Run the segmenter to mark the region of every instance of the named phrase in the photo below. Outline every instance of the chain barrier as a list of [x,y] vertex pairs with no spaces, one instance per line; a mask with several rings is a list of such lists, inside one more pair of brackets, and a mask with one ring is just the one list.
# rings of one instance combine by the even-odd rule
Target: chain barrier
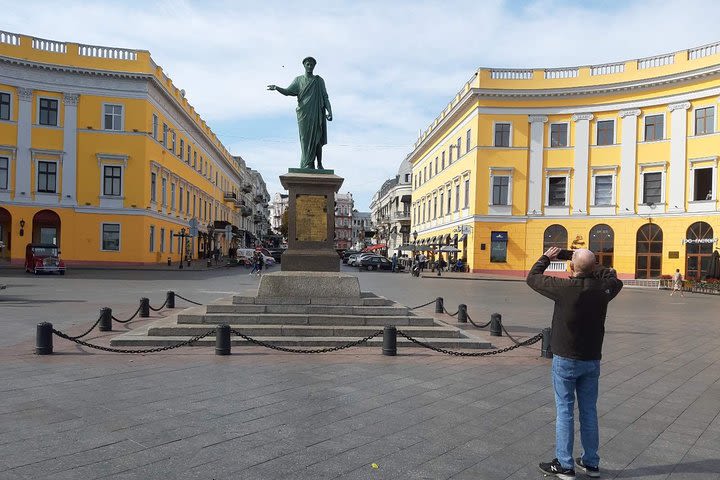
[[397,334],[404,337],[414,343],[418,345],[440,353],[456,356],[465,357],[478,357],[494,355],[507,352],[518,348],[522,346],[528,346],[538,342],[538,341],[542,340],[543,335],[540,333],[520,343],[504,348],[486,352],[462,352],[449,350],[433,346],[412,337],[397,329]]
[[121,320],[116,317],[113,315],[111,316],[112,320],[113,320],[119,323],[127,323],[133,320],[139,313],[142,307],[138,307],[138,308],[134,313],[132,316],[125,320]]
[[482,325],[479,325],[474,322],[469,314],[467,314],[467,318],[469,322],[473,325],[478,328],[486,328],[491,324],[492,320],[491,320],[486,323]]
[[149,309],[156,312],[162,310],[167,304],[168,300],[167,297],[165,301],[160,307],[156,308],[155,308],[148,304]]
[[413,310],[421,308],[427,306],[436,302],[436,299],[434,299],[424,304],[409,308],[409,310]]
[[198,305],[202,305],[202,304],[188,299],[176,293],[175,292],[175,297],[183,300],[192,304]]
[[263,341],[252,338],[235,329],[230,329],[231,333],[257,345],[276,350],[285,352],[294,353],[310,354],[325,353],[342,350],[352,347],[358,346],[368,341],[373,338],[383,334],[383,330],[379,330],[368,336],[354,342],[338,346],[319,349],[296,349],[273,345]]
[[451,313],[443,306],[444,313],[452,317],[454,317],[458,315],[459,311],[459,308],[456,312],[452,313]]
[[68,336],[68,339],[75,341],[86,336],[87,335],[99,324],[102,319],[102,313],[100,316],[94,324],[84,333],[80,335],[74,336]]
[[72,337],[60,331],[53,328],[52,330],[53,334],[65,339],[73,341],[78,344],[91,348],[103,351],[115,353],[144,354],[165,351],[189,345],[211,334],[215,333],[215,329],[210,330],[200,335],[191,338],[178,344],[141,350],[114,348],[93,344],[80,340],[76,337]]

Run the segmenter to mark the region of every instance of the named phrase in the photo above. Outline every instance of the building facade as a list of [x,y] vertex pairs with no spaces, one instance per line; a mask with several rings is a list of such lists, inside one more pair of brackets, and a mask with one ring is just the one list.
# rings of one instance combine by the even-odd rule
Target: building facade
[[385,244],[389,255],[403,245],[410,243],[411,235],[411,217],[412,187],[411,183],[412,167],[409,156],[404,159],[399,168],[396,176],[385,181],[379,190],[374,194],[370,205],[372,218],[376,227],[376,243]]
[[282,224],[282,218],[288,207],[289,195],[278,192],[274,194],[270,208],[271,227],[276,232],[280,232]]
[[189,251],[192,258],[204,255],[216,247],[224,251],[241,241],[242,212],[241,187],[250,177],[239,157],[233,157],[185,98],[185,92],[177,88],[146,51],[67,43],[0,32],[0,238],[6,246],[0,254],[5,261],[22,263],[25,245],[31,242],[55,243],[62,248],[62,255],[69,264],[147,264],[178,260]]
[[373,228],[371,212],[360,212],[356,210],[353,210],[352,215],[352,247],[359,250],[365,247],[371,242],[375,232]]
[[353,244],[352,230],[352,214],[354,206],[354,201],[351,193],[335,193],[335,246],[336,250],[345,250],[351,248]]
[[[540,69],[479,69],[418,139],[411,154],[413,195],[412,216],[418,244],[436,247],[454,245],[473,271],[524,274],[548,246],[592,249],[603,264],[613,266],[622,278],[655,278],[679,269],[690,279],[705,275],[720,227],[718,204],[718,154],[720,147],[717,110],[720,99],[720,43],[663,55],[602,65]],[[564,261],[552,266],[557,270],[565,270]]]

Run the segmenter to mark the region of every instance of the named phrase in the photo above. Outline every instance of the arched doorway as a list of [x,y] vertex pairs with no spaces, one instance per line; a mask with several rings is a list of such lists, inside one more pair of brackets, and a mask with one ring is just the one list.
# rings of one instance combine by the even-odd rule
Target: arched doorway
[[635,277],[640,279],[647,278],[660,278],[662,267],[663,233],[661,228],[654,224],[649,223],[639,227],[636,238],[636,272]]
[[685,242],[686,248],[686,264],[685,275],[687,279],[694,279],[699,280],[707,274],[714,246],[713,241],[713,230],[711,226],[705,222],[695,222],[687,229]]
[[614,247],[614,231],[609,225],[603,224],[597,224],[590,230],[589,249],[595,254],[597,263],[606,267],[612,267],[613,263]]
[[60,246],[61,220],[57,213],[51,210],[41,210],[34,215],[32,229],[32,243],[39,243],[54,244]]
[[568,241],[568,234],[566,228],[558,224],[551,225],[545,230],[543,240],[543,252],[547,251],[551,247],[555,247],[563,249],[567,249]]
[[11,251],[11,237],[12,217],[9,211],[0,207],[0,242],[2,242],[2,248],[0,248],[0,260],[9,260]]

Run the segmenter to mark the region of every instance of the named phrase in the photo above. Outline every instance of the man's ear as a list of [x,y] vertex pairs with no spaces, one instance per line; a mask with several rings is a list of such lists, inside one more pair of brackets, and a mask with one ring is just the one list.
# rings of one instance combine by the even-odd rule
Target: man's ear
[[575,271],[574,268],[574,264],[571,260],[569,263],[570,269],[573,273]]

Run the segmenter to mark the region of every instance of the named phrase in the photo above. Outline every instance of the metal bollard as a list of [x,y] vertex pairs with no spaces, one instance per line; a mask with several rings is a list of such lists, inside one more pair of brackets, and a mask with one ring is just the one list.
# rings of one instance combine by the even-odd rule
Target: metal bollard
[[169,308],[175,308],[175,295],[174,291],[168,291],[166,295],[166,307]]
[[502,318],[499,313],[491,313],[490,334],[492,336],[502,336],[502,330],[501,326]]
[[150,313],[149,303],[149,299],[143,296],[140,300],[140,311],[139,315],[140,317],[145,318],[149,317]]
[[397,352],[397,331],[395,326],[384,326],[383,337],[382,354],[389,356],[396,356]]
[[100,321],[98,327],[100,331],[112,331],[112,309],[108,307],[103,307],[101,310],[101,316]]
[[461,323],[467,323],[467,308],[466,304],[460,304],[458,307],[458,322]]
[[435,313],[443,313],[444,311],[444,302],[443,297],[437,297],[436,300]]
[[52,332],[53,328],[52,324],[48,322],[43,322],[38,324],[37,323],[36,336],[36,346],[35,353],[38,355],[47,355],[53,353],[53,343]]
[[206,265],[208,268],[212,266],[212,262],[210,258],[208,258],[206,264]]
[[168,257],[167,262],[167,266],[171,266],[172,264],[171,257]]
[[230,326],[226,324],[222,324],[217,326],[215,332],[216,338],[215,355],[231,355]]
[[548,327],[543,329],[542,332],[541,355],[544,358],[553,358],[553,355],[550,343],[552,329]]

